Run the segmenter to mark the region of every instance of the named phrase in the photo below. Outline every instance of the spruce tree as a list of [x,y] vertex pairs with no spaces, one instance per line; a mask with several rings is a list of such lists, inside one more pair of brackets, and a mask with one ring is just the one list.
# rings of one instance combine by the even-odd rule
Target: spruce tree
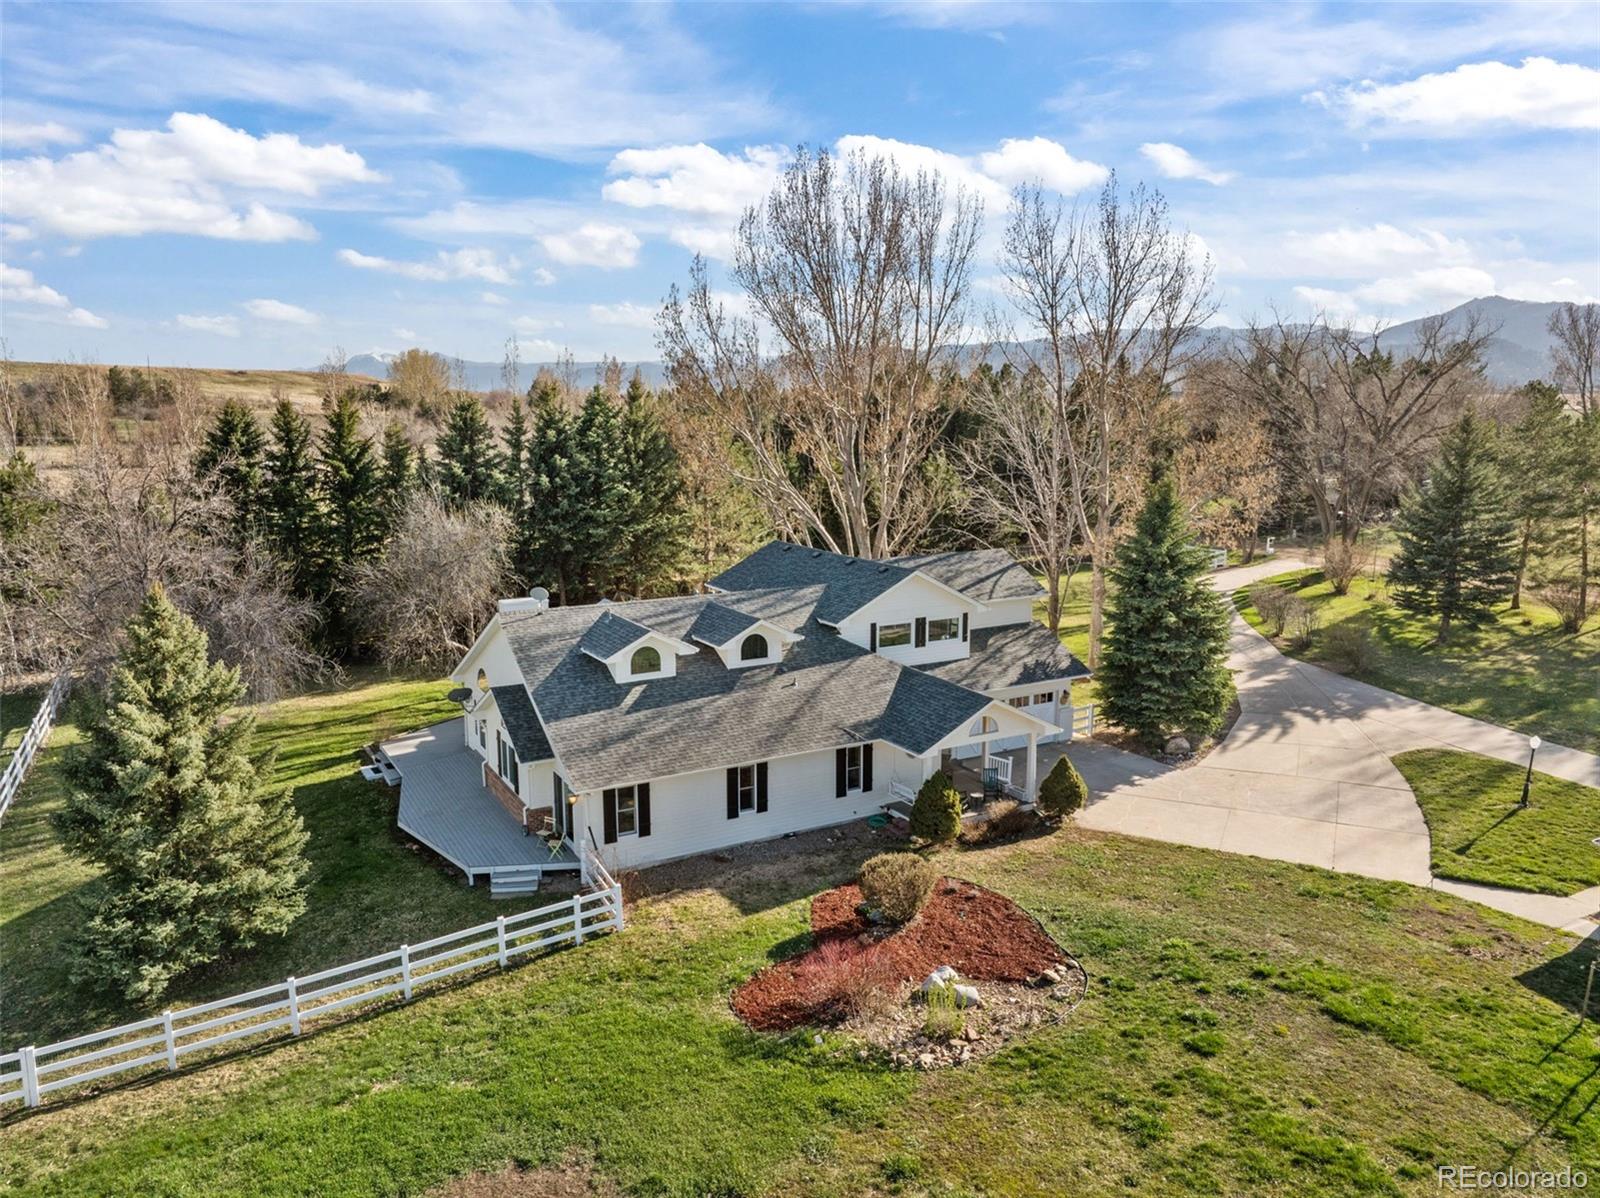
[[1455,623],[1477,626],[1492,619],[1493,607],[1508,598],[1516,578],[1515,530],[1489,429],[1468,410],[1447,435],[1423,485],[1407,493],[1394,525],[1400,547],[1387,572],[1396,603],[1407,611],[1438,618],[1436,644],[1445,641]]
[[385,536],[393,529],[398,514],[416,484],[417,464],[417,453],[403,427],[395,421],[386,426],[380,449],[379,478],[378,484],[384,516]]
[[1556,523],[1571,492],[1560,468],[1569,422],[1565,403],[1556,387],[1541,381],[1532,381],[1520,389],[1529,401],[1528,410],[1497,447],[1502,476],[1507,486],[1507,501],[1516,525],[1517,539],[1515,577],[1509,605],[1512,610],[1519,610],[1529,563],[1534,553],[1551,542]]
[[583,502],[572,483],[574,460],[577,452],[575,423],[563,403],[560,390],[551,378],[540,376],[529,389],[532,429],[527,458],[528,509],[536,517],[519,522],[513,546],[513,564],[526,583],[547,586],[563,604],[579,598],[575,546],[584,516]]
[[476,396],[462,396],[450,407],[442,430],[435,444],[435,478],[441,494],[457,505],[499,497],[501,483],[502,459],[481,401]]
[[328,558],[327,571],[330,578],[341,573],[345,568],[378,552],[383,543],[379,465],[371,438],[360,434],[358,408],[347,394],[338,398],[330,409],[318,449],[317,478],[324,506],[323,545]]
[[196,456],[195,471],[203,478],[214,478],[231,505],[231,526],[235,539],[241,543],[250,539],[259,531],[263,508],[265,436],[254,414],[241,402],[229,399],[218,411]]
[[131,1001],[157,1000],[175,978],[228,952],[284,932],[305,907],[306,835],[287,788],[272,785],[272,753],[253,751],[254,715],[224,718],[245,693],[236,668],[208,660],[206,635],[155,586],[127,626],[127,640],[110,680],[105,709],[88,725],[86,742],[68,753],[65,770],[69,794],[56,822],[70,851],[103,869],[85,896],[74,961],[74,977],[119,992]]
[[580,506],[581,516],[568,522],[568,536],[577,570],[579,597],[585,601],[615,596],[633,497],[624,478],[620,412],[612,396],[597,384],[586,398],[575,425],[573,437],[574,450],[568,478],[572,496]]
[[270,426],[271,440],[265,455],[265,478],[261,525],[268,545],[289,570],[293,591],[303,597],[313,595],[322,571],[319,532],[323,523],[311,424],[285,399],[276,404]]
[[677,450],[657,414],[654,401],[636,372],[627,389],[621,414],[620,467],[624,511],[619,532],[618,581],[630,594],[645,594],[674,582],[683,566],[687,549],[688,519],[684,499],[684,486]]
[[1156,747],[1176,732],[1199,738],[1218,728],[1232,689],[1225,661],[1229,640],[1228,615],[1221,595],[1209,584],[1209,553],[1194,542],[1170,477],[1153,484],[1131,536],[1119,548],[1109,575],[1114,588],[1107,605],[1107,628],[1101,664],[1096,674],[1104,716]]

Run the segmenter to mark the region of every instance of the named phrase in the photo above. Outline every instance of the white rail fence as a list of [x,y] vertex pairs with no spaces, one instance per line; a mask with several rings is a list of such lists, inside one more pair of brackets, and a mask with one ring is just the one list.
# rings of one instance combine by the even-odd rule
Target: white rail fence
[[1093,736],[1095,727],[1095,704],[1088,704],[1080,706],[1070,706],[1067,710],[1068,715],[1067,726],[1070,739]]
[[4,816],[21,785],[38,750],[48,736],[60,706],[70,686],[70,677],[64,672],[54,679],[15,751],[0,777],[0,820]]
[[47,1094],[121,1073],[162,1065],[175,1072],[184,1057],[243,1039],[288,1030],[294,1037],[303,1034],[307,1024],[351,1007],[399,995],[408,1002],[417,990],[459,973],[492,965],[503,969],[517,956],[566,943],[581,945],[599,933],[623,929],[623,892],[596,856],[585,868],[599,888],[562,901],[360,960],[243,993],[39,1047],[31,1046],[0,1056],[0,1105],[19,1102],[34,1108]]

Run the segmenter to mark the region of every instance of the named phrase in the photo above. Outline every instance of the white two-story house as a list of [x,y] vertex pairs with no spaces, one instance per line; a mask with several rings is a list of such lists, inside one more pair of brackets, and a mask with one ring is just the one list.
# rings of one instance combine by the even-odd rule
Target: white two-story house
[[1036,745],[1070,727],[1071,683],[1089,674],[1030,613],[1041,590],[1031,575],[1002,551],[984,550],[872,562],[774,541],[714,579],[706,595],[552,608],[536,599],[506,600],[453,673],[464,702],[466,747],[480,758],[484,789],[523,825],[543,827],[577,847],[592,845],[609,865],[628,868],[865,817],[915,789],[951,758],[982,757],[1001,748],[1021,748],[1012,791],[1030,801],[1038,785]]

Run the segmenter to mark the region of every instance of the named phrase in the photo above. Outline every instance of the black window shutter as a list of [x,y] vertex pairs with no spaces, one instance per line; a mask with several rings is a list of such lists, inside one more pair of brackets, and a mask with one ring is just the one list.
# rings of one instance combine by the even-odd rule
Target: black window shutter
[[963,613],[961,617],[961,634],[963,642],[969,640],[969,613]]
[[738,767],[730,767],[727,771],[727,818],[734,819],[738,817],[739,813],[738,780]]
[[615,789],[604,789],[603,794],[603,841],[608,844],[615,843],[617,839],[617,814],[616,793]]
[[915,643],[916,647],[925,647],[927,643],[927,622],[926,617],[918,616],[915,621]]
[[637,803],[637,833],[641,838],[650,835],[651,829],[650,783],[641,783],[636,787]]
[[836,750],[836,797],[845,797],[847,790],[847,749],[842,747]]
[[768,811],[768,766],[766,762],[761,762],[756,765],[756,812],[761,813]]
[[869,650],[875,653],[878,647],[878,625],[874,622],[869,625]]
[[870,742],[862,746],[862,791],[870,791],[873,786],[872,770],[873,766],[873,746]]

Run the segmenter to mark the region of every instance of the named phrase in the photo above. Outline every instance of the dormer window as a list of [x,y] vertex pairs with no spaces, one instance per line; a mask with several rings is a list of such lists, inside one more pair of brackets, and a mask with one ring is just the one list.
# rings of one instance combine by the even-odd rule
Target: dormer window
[[765,661],[770,655],[769,645],[765,636],[758,633],[747,636],[742,642],[740,652],[740,660],[748,662]]
[[642,646],[633,653],[630,662],[630,673],[634,676],[659,673],[662,669],[660,652],[652,646]]

